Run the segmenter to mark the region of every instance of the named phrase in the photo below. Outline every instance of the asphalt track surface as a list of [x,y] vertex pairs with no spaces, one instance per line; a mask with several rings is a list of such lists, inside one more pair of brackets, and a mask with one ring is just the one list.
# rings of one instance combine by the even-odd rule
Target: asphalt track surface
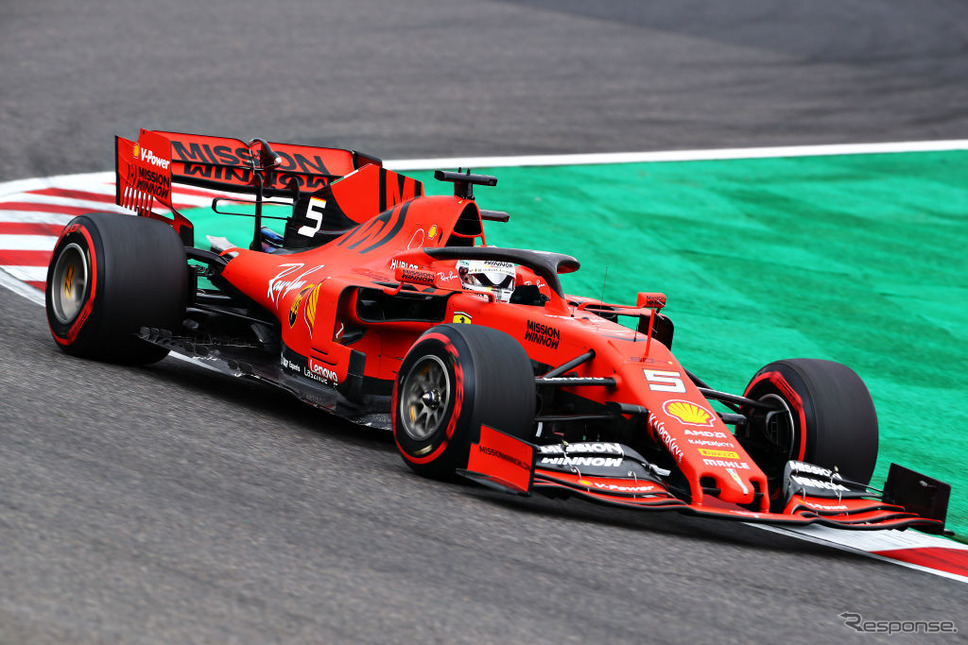
[[[968,590],[963,584],[733,524],[678,516],[618,512],[578,503],[525,502],[417,478],[402,464],[388,436],[339,423],[265,388],[213,376],[170,358],[151,368],[133,369],[72,359],[59,353],[48,336],[42,308],[0,288],[0,643],[125,642],[804,642],[925,642],[932,638],[855,633],[837,615],[850,610],[870,620],[956,620],[964,638]],[[968,6],[957,2],[678,3],[600,2],[261,2],[152,3],[124,0],[6,2],[0,27],[0,180],[110,169],[112,136],[148,127],[355,147],[388,158],[645,150],[964,138],[968,130]]]

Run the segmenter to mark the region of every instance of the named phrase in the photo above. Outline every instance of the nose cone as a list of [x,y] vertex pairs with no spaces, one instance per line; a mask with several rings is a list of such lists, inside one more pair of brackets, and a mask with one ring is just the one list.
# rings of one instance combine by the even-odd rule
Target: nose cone
[[759,468],[747,459],[731,459],[703,458],[704,467],[700,472],[699,480],[707,491],[712,485],[720,491],[714,497],[726,503],[747,506],[758,502],[759,511],[769,510],[769,495],[765,476]]
[[749,471],[740,471],[733,467],[728,467],[724,469],[728,477],[720,477],[721,489],[720,499],[734,503],[741,504],[749,504],[753,502],[756,490],[749,476]]

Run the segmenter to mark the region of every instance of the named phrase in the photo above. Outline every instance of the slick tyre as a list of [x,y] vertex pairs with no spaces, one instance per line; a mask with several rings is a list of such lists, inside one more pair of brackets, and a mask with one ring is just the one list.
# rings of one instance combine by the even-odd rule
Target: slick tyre
[[55,246],[48,270],[46,289],[47,319],[54,339],[65,352],[79,357],[131,364],[145,364],[157,361],[167,355],[167,350],[144,342],[135,336],[142,326],[176,330],[183,319],[188,287],[188,270],[183,243],[173,229],[161,222],[138,217],[109,213],[94,213],[74,218],[65,228]]
[[455,469],[466,467],[470,445],[479,440],[481,423],[521,438],[529,439],[533,431],[535,408],[534,377],[530,360],[519,343],[503,332],[478,326],[445,324],[430,329],[421,336],[408,352],[400,368],[393,395],[393,431],[397,446],[406,463],[420,475],[441,479],[453,478]]
[[865,484],[869,483],[876,461],[878,449],[878,426],[875,409],[867,387],[853,370],[836,362],[814,359],[790,359],[771,363],[758,371],[746,388],[745,397],[777,405],[780,411],[772,413],[750,407],[741,410],[750,419],[745,429],[737,429],[737,437],[771,481],[771,490],[779,494],[778,485],[786,460],[799,460],[836,470],[845,478]]

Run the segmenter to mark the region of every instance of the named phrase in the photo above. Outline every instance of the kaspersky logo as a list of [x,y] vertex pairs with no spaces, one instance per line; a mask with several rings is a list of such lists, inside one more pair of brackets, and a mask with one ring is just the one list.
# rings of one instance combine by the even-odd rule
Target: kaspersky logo
[[170,165],[170,160],[164,159],[155,155],[150,149],[142,148],[139,144],[135,143],[133,149],[133,156],[141,161],[160,168],[164,170],[168,169]]

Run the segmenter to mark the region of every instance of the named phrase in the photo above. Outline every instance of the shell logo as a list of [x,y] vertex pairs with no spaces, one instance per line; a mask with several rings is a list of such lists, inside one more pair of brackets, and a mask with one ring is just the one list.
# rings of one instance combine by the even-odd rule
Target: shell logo
[[688,425],[693,425],[711,427],[713,426],[713,413],[699,405],[688,401],[680,400],[672,400],[666,402],[663,406],[663,410],[669,415]]
[[140,146],[138,143],[134,143],[133,149],[132,153],[135,159],[139,159],[141,155],[141,151]]

